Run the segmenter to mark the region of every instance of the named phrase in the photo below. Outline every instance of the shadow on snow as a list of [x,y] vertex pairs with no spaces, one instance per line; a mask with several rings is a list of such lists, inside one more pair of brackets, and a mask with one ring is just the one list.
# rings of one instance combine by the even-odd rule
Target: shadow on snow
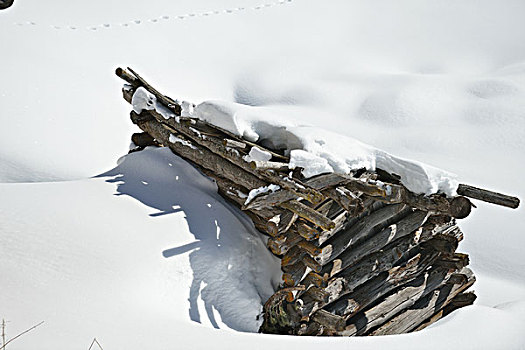
[[[208,319],[215,328],[220,328],[214,313],[214,308],[218,312],[223,323],[230,328],[241,331],[257,331],[260,322],[258,318],[262,308],[262,304],[272,293],[277,283],[276,272],[279,268],[278,261],[268,252],[260,235],[254,228],[252,224],[239,210],[223,200],[218,194],[214,182],[165,148],[149,148],[144,151],[127,155],[116,168],[98,176],[106,178],[108,182],[117,184],[117,196],[127,195],[156,210],[150,217],[156,217],[178,213],[184,213],[189,230],[195,237],[196,241],[180,246],[167,249],[162,252],[164,257],[168,258],[190,252],[189,258],[193,274],[193,279],[189,292],[189,315],[191,320],[201,323],[201,314],[197,302],[199,295],[203,301]],[[172,227],[175,234],[178,227]]]

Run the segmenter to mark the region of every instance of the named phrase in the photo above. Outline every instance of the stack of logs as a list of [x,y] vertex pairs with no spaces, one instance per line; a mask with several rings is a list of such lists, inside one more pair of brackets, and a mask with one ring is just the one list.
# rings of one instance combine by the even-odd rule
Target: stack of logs
[[[468,266],[469,256],[455,251],[463,236],[455,221],[469,215],[472,205],[468,197],[516,208],[519,204],[519,199],[466,185],[459,185],[456,198],[437,193],[427,196],[413,193],[403,186],[398,176],[379,169],[372,171],[357,169],[348,174],[331,173],[304,179],[300,168],[289,169],[287,156],[280,150],[266,148],[196,118],[181,116],[182,109],[180,103],[160,93],[130,68],[126,70],[119,68],[115,73],[127,83],[123,89],[123,96],[130,104],[135,90],[143,88],[153,95],[157,105],[161,105],[174,116],[167,118],[154,109],[131,113],[131,120],[145,132],[133,135],[132,139],[139,149],[149,145],[163,145],[190,162],[216,181],[220,194],[243,210],[252,220],[256,228],[268,236],[268,248],[282,260],[283,281],[279,289],[264,305],[264,322],[260,331],[268,333],[306,335],[376,335],[404,333],[421,329],[456,309],[473,303],[477,296],[467,290],[476,280]],[[246,161],[242,158],[249,153],[253,146],[273,155],[270,161]],[[247,202],[250,193],[260,193]]]

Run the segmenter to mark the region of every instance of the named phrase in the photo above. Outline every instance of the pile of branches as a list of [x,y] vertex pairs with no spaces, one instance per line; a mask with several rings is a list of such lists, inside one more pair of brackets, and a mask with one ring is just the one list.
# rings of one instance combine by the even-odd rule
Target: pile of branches
[[[421,329],[456,309],[473,303],[477,296],[469,290],[476,279],[468,266],[470,257],[455,250],[464,236],[455,221],[470,214],[473,205],[467,197],[515,208],[519,205],[519,199],[466,185],[460,185],[454,198],[441,193],[426,195],[412,193],[401,182],[399,176],[380,170],[356,169],[347,174],[328,173],[309,178],[304,177],[300,168],[290,169],[289,159],[282,150],[266,148],[199,119],[183,115],[181,103],[161,94],[130,68],[126,70],[119,68],[115,73],[127,82],[122,91],[124,99],[130,103],[136,90],[143,87],[152,95],[151,105],[160,105],[173,116],[168,118],[155,109],[131,112],[131,120],[144,132],[133,135],[132,139],[138,150],[150,145],[166,146],[216,181],[220,194],[248,215],[258,230],[269,236],[267,246],[281,261],[283,280],[280,287],[264,306],[264,321],[260,332],[301,335],[337,335],[341,336],[399,334]],[[254,147],[273,156],[269,161],[247,161],[247,156]]]

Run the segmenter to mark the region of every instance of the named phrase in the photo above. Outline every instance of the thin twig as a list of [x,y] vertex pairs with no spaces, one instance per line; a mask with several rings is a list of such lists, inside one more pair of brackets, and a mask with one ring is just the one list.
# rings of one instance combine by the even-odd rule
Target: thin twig
[[5,347],[11,342],[15,340],[21,336],[27,333],[36,328],[44,323],[44,321],[43,321],[26,330],[21,333],[10,339],[1,346],[3,347],[0,347],[0,350],[5,350]]
[[94,338],[88,350],[91,350],[94,344],[96,343],[99,347],[102,350],[104,349],[102,347],[96,338]]

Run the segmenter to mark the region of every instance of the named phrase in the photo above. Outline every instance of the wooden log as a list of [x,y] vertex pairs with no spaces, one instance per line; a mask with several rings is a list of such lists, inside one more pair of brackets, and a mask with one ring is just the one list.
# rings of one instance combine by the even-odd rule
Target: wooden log
[[335,173],[329,173],[327,174],[323,174],[306,180],[305,183],[307,186],[320,191],[337,186],[344,183],[348,182],[348,176],[341,176],[341,174]]
[[377,329],[370,333],[370,335],[380,335],[397,334],[409,332],[415,329],[420,325],[422,321],[427,319],[451,302],[455,296],[469,288],[475,281],[475,277],[470,269],[466,268],[459,273],[464,275],[467,281],[465,284],[456,284],[448,283],[428,294],[424,297],[420,299],[410,308]]
[[306,220],[307,220],[320,227],[327,230],[331,229],[335,227],[335,223],[325,216],[319,213],[310,207],[300,202],[295,200],[291,200],[280,204],[280,207],[287,209],[301,217]]
[[399,218],[408,214],[408,207],[404,204],[395,204],[380,209],[363,218],[347,230],[336,235],[327,241],[322,247],[323,251],[316,259],[321,265],[325,265],[336,258],[349,247],[357,242],[370,236],[385,228],[385,227],[398,220]]
[[292,246],[286,253],[281,260],[281,264],[283,271],[287,272],[286,271],[287,266],[290,266],[296,263],[304,258],[307,254],[307,252],[297,246]]
[[321,309],[314,313],[311,318],[315,322],[320,324],[326,328],[335,331],[340,331],[344,329],[346,323],[344,318],[333,314]]
[[374,235],[365,240],[363,240],[348,248],[335,259],[323,266],[322,273],[326,273],[333,277],[338,272],[355,263],[370,253],[381,249],[391,242],[401,237],[408,235],[416,230],[423,224],[427,217],[427,213],[422,211],[416,211],[409,214],[405,217]]
[[301,295],[304,300],[311,300],[325,304],[328,302],[329,294],[327,291],[322,288],[314,286],[311,286]]
[[351,217],[347,211],[343,211],[339,213],[334,217],[332,219],[336,225],[334,229],[328,230],[324,230],[319,234],[318,245],[320,246],[330,239],[332,237],[340,232],[344,232],[344,227],[348,228],[356,224],[360,220],[372,212],[381,208],[385,206],[385,204],[381,202],[376,201],[370,198],[364,198],[363,203],[365,209],[362,213],[355,217]]
[[348,318],[352,317],[358,312],[371,304],[376,300],[396,288],[414,279],[435,262],[439,256],[440,252],[431,250],[419,254],[410,259],[404,266],[397,266],[387,271],[380,274],[357,288],[351,293],[326,306],[325,309],[338,315]]
[[319,274],[313,272],[309,272],[305,277],[302,282],[302,283],[305,287],[314,286],[321,288],[325,288],[327,285],[327,281],[324,277],[319,275]]
[[460,195],[479,200],[515,209],[519,206],[520,202],[519,198],[475,187],[469,185],[461,184],[458,186],[457,193]]
[[[298,215],[291,212],[287,210],[282,210],[282,212],[269,219],[267,223],[268,228],[267,228],[269,232],[272,232],[271,236],[276,236],[284,233],[288,231],[298,218]],[[264,208],[259,210],[255,210],[255,212],[266,210]]]
[[[317,281],[317,286],[326,285],[325,289],[329,294],[329,302],[333,302],[342,296],[352,292],[355,288],[383,272],[392,268],[408,257],[416,256],[426,245],[420,246],[433,238],[447,235],[453,231],[460,231],[456,225],[451,227],[444,223],[439,224],[433,223],[431,224],[426,224],[421,229],[406,236],[404,236],[391,243],[382,249],[376,251],[362,259],[354,265],[341,271],[335,276],[327,281],[318,275],[322,279]],[[300,311],[303,316],[307,316],[319,308],[323,307],[325,304],[316,302],[310,303],[303,298]],[[307,288],[310,281],[305,279],[303,282]],[[427,247],[436,247],[437,243],[430,243]],[[324,275],[328,278],[327,274]]]
[[297,246],[306,251],[310,256],[314,257],[320,254],[321,253],[321,249],[317,246],[311,242],[303,240],[297,243]]
[[310,271],[305,264],[301,260],[293,265],[291,265],[283,275],[282,279],[283,279],[285,286],[290,287],[297,286],[306,274]]
[[247,147],[247,144],[244,142],[239,141],[230,139],[229,138],[225,138],[222,143],[225,147],[233,148],[236,149],[240,150],[245,151]]
[[276,206],[287,201],[296,199],[299,197],[297,194],[287,191],[279,190],[281,191],[276,191],[271,193],[259,196],[255,198],[248,203],[243,207],[244,210],[253,209],[257,210],[258,209],[275,207]]
[[303,239],[302,237],[292,230],[290,230],[285,233],[279,236],[273,237],[270,238],[267,243],[268,248],[276,255],[281,255],[285,254],[290,249]]
[[153,137],[152,137],[147,133],[143,132],[141,133],[134,133],[131,138],[132,142],[137,146],[143,148],[149,146],[159,146],[159,143],[155,141]]
[[[169,148],[179,155],[193,162],[218,174],[222,174],[226,178],[241,185],[246,188],[256,188],[265,186],[267,184],[255,176],[246,172],[242,169],[203,147],[191,143],[175,142],[169,142],[171,133],[167,130],[156,120],[148,120],[137,124],[140,128],[149,134],[161,143]],[[131,111],[132,115],[137,113]]]
[[434,267],[433,269],[403,286],[396,292],[385,297],[372,307],[357,314],[348,320],[348,324],[340,335],[347,336],[360,335],[364,335],[372,329],[385,323],[402,311],[411,307],[423,296],[431,292],[447,281],[450,276],[449,271],[442,267]]
[[271,161],[251,161],[249,164],[252,169],[255,170],[262,171],[271,170],[285,172],[291,170],[289,169],[289,165],[290,164],[286,163]]
[[[144,87],[145,89],[156,97],[157,101],[163,104],[167,108],[171,111],[177,116],[181,116],[182,108],[177,102],[167,96],[163,95],[154,88],[145,80],[138,74],[132,69],[128,67],[127,69],[133,74],[140,83],[140,86]],[[118,71],[117,74],[118,76]]]
[[[448,214],[454,217],[461,218],[468,216],[471,207],[470,202],[464,199],[456,200],[451,207],[451,203],[454,199],[439,195],[433,195],[427,196],[420,194],[415,194],[408,190],[403,186],[374,180],[369,173],[365,173],[360,179],[356,178],[351,175],[343,174],[335,174],[321,178],[316,181],[312,181],[313,188],[327,188],[336,184],[344,187],[353,192],[360,192],[372,197],[377,200],[392,204],[399,203],[404,203],[421,210]],[[330,185],[325,187],[325,183]]]
[[358,215],[364,211],[364,207],[361,199],[356,195],[347,189],[343,187],[339,187],[335,188],[331,188],[325,189],[322,193],[337,202],[342,208],[348,212],[350,216],[354,216]]
[[[298,234],[302,236],[305,240],[310,241],[317,239],[319,236],[319,232],[320,230],[310,226],[303,220],[299,220],[296,224]],[[337,227],[337,222],[336,225]]]
[[119,77],[124,80],[134,88],[137,88],[141,86],[140,82],[133,74],[122,68],[118,67],[115,72],[115,74]]

